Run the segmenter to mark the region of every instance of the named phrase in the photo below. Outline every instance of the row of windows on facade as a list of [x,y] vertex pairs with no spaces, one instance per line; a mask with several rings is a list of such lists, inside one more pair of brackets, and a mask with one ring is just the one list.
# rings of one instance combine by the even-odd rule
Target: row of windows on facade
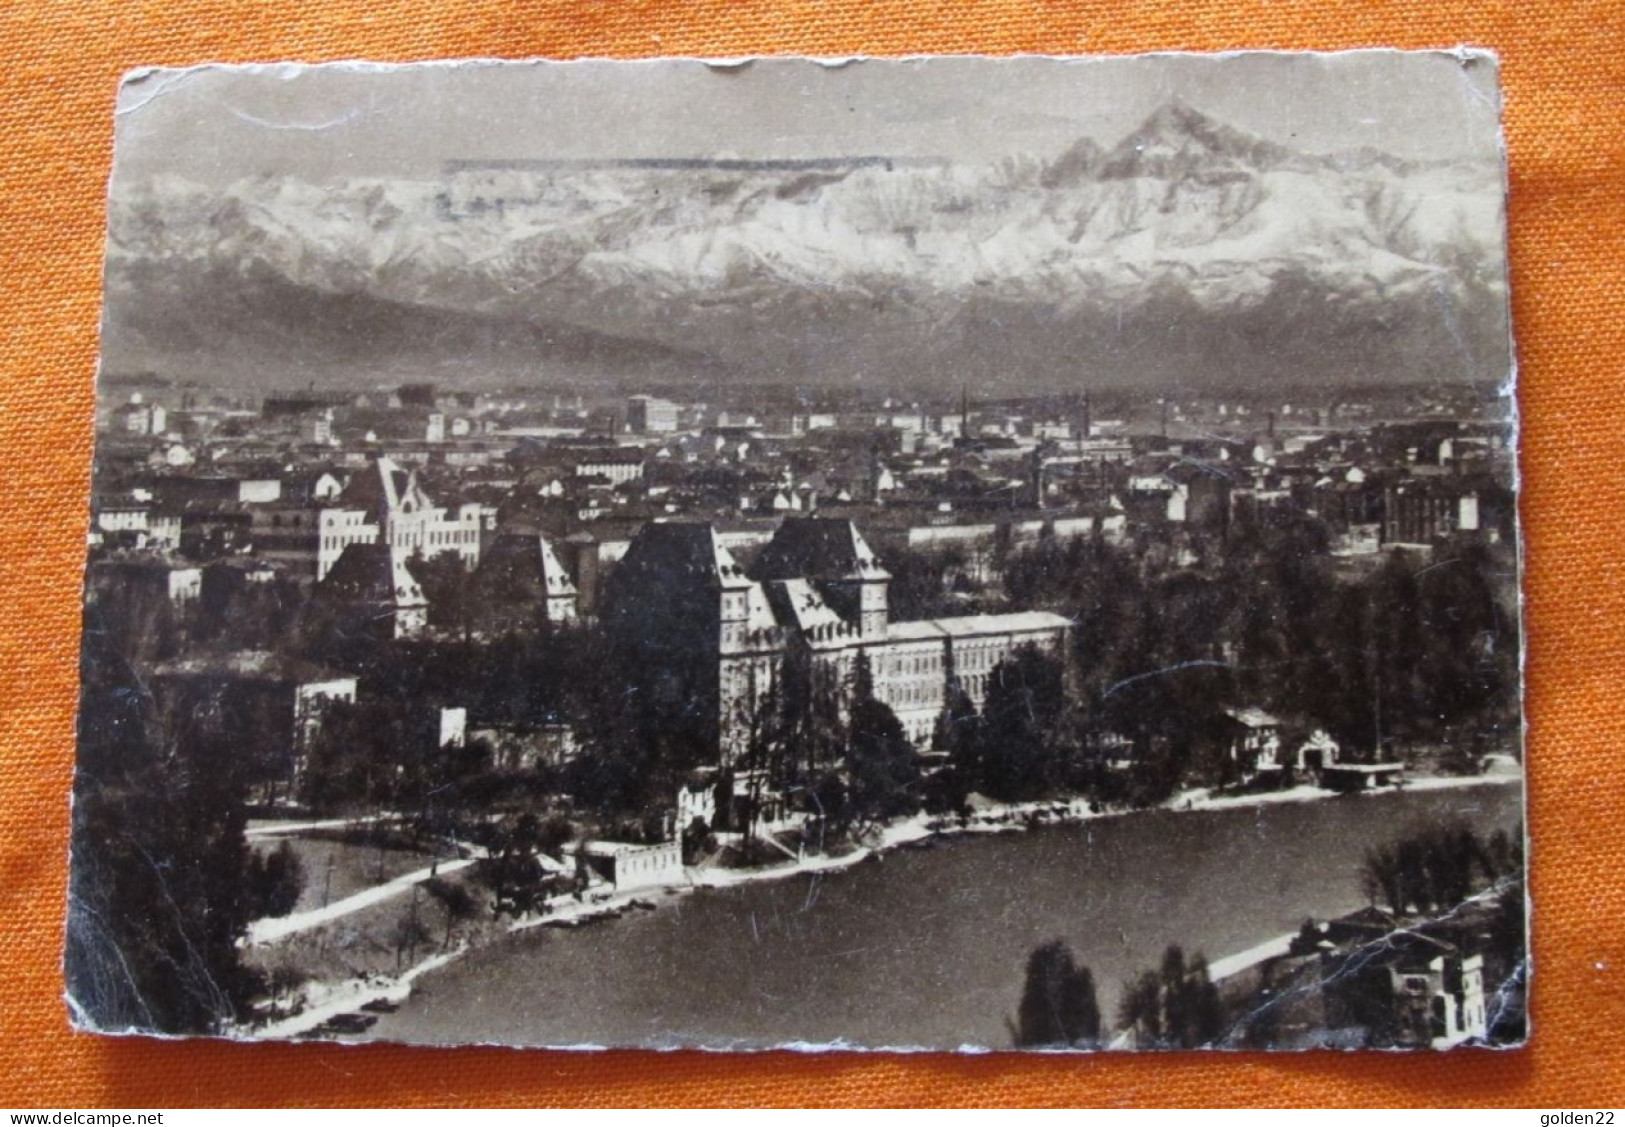
[[882,695],[895,705],[939,705],[943,698],[941,681],[910,681],[886,691],[882,688]]
[[427,544],[434,547],[446,546],[469,545],[477,543],[477,532],[471,529],[433,530],[425,532],[422,528],[397,532],[392,539],[395,546],[404,547]]
[[759,642],[778,641],[777,632],[771,629],[751,628],[729,624],[724,624],[722,628],[722,641],[725,647],[740,644],[749,644]]
[[[943,699],[942,664],[940,658],[882,659],[882,668],[876,672],[876,694],[892,705],[909,706],[940,705]],[[747,667],[732,667],[724,674],[724,688],[731,695],[743,695],[751,690],[752,673]],[[967,690],[977,694],[985,687],[986,675],[967,678]],[[757,667],[756,676],[759,687],[772,677],[772,672],[765,667]]]
[[[410,547],[420,545],[435,547],[469,546],[477,543],[477,533],[472,530],[451,530],[409,533],[398,533],[391,539],[394,547]],[[365,529],[355,532],[321,537],[323,551],[336,551],[355,543],[371,542],[371,533]]]
[[[880,655],[873,658],[872,672],[878,679],[904,676],[941,675],[943,671],[943,659],[940,650],[934,648],[929,652],[898,656]],[[773,633],[766,630],[755,630],[723,624],[722,635],[724,644],[759,640],[759,636]],[[980,667],[985,667],[989,664],[984,653]]]
[[993,643],[973,643],[964,646],[960,662],[964,671],[987,671],[1006,653],[1006,647]]
[[942,660],[940,652],[932,650],[932,653],[889,657],[885,656],[879,657],[874,663],[874,672],[877,677],[883,677],[942,673]]
[[343,534],[339,535],[327,536],[322,537],[322,548],[326,551],[338,551],[351,544],[368,542],[369,537],[352,534]]

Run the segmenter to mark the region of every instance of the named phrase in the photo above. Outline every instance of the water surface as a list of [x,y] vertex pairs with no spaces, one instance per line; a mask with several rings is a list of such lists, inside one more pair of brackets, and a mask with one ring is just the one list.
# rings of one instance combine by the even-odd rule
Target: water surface
[[1483,833],[1519,825],[1522,789],[1515,784],[1404,792],[1227,810],[1144,813],[1031,832],[960,838],[869,860],[849,870],[659,899],[660,908],[574,931],[536,928],[507,938],[422,978],[402,1010],[379,1021],[373,1036],[422,1042],[763,1047],[795,1042],[888,1046],[1007,1048],[1028,954],[1038,944],[1061,937],[1094,973],[1108,1023],[1124,979],[1157,962],[1171,941],[1216,960],[1292,930],[1307,916],[1324,918],[1364,906],[1357,872],[1365,850],[1444,819],[1461,817]]

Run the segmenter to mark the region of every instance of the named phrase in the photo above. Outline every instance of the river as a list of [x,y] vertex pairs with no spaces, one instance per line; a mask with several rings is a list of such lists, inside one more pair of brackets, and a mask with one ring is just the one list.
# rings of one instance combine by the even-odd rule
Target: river
[[430,1043],[764,1047],[794,1042],[879,1047],[1011,1047],[1007,1021],[1017,1008],[1028,952],[1048,939],[1063,938],[1094,975],[1108,1024],[1124,979],[1158,962],[1168,942],[1219,959],[1293,930],[1307,916],[1323,918],[1363,907],[1358,871],[1364,850],[1439,821],[1460,817],[1484,834],[1520,823],[1521,786],[1509,783],[1217,810],[1155,811],[1017,833],[934,841],[930,848],[898,850],[835,874],[809,875],[659,899],[660,908],[577,930],[534,929],[512,935],[420,979],[407,1003],[373,1027],[372,1037]]

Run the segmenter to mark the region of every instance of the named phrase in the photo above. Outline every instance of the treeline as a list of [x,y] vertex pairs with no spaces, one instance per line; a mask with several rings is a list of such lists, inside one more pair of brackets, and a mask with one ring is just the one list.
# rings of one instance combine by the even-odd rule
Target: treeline
[[[1058,608],[1074,621],[1065,661],[1019,653],[991,676],[982,710],[952,688],[935,743],[950,753],[951,771],[922,781],[877,700],[845,715],[830,700],[852,687],[822,685],[796,669],[754,693],[746,759],[802,795],[827,800],[831,824],[853,824],[919,808],[955,809],[972,791],[1015,802],[1074,792],[1108,804],[1147,805],[1163,800],[1185,781],[1225,783],[1233,769],[1206,731],[1223,706],[1260,705],[1303,727],[1324,727],[1357,755],[1382,738],[1462,744],[1517,725],[1517,626],[1502,610],[1501,557],[1477,547],[1418,570],[1397,554],[1359,581],[1334,578],[1321,526],[1308,520],[1115,546],[1100,537],[1051,540],[1000,554],[1004,605]],[[429,828],[490,805],[532,807],[546,795],[567,794],[606,819],[649,819],[693,771],[715,759],[716,721],[683,704],[662,707],[654,680],[593,628],[549,628],[393,642],[333,630],[291,588],[252,584],[215,590],[206,615],[100,590],[91,610],[112,648],[128,658],[253,644],[361,677],[361,702],[332,712],[330,730],[311,750],[297,799],[323,811],[384,807],[405,810]],[[436,705],[466,707],[471,720],[523,732],[553,726],[573,728],[580,754],[566,766],[513,769],[482,744],[442,754],[424,717]],[[960,548],[889,559],[897,616],[982,609],[972,559]],[[456,620],[465,578],[459,563],[445,558],[419,567]],[[288,770],[288,750],[255,746],[270,730],[245,727],[243,751],[270,783]]]
[[237,718],[218,696],[201,700],[180,718],[161,724],[141,681],[100,632],[88,631],[85,638],[78,757],[74,786],[73,843],[65,967],[68,994],[78,1019],[97,1029],[185,1033],[216,1032],[245,1015],[247,1003],[264,990],[265,982],[239,959],[238,944],[253,919],[290,913],[299,899],[306,873],[286,843],[262,858],[251,850],[245,833],[250,762],[238,753],[243,734]]
[[1429,828],[1366,852],[1360,870],[1361,888],[1373,905],[1383,902],[1394,915],[1448,911],[1475,893],[1523,871],[1523,849],[1521,836],[1498,829],[1485,840],[1463,823],[1453,823]]
[[1214,713],[1192,714],[1187,727],[1164,732],[1152,716],[1114,727],[1080,701],[1079,682],[1087,676],[1075,652],[1058,654],[1027,645],[1014,652],[988,674],[982,709],[977,710],[963,691],[952,691],[937,736],[938,745],[950,753],[949,770],[936,788],[956,810],[972,791],[1007,803],[1080,795],[1101,806],[1144,808],[1168,799],[1183,783],[1228,783],[1235,769],[1221,741],[1212,737]]
[[[1217,1044],[1226,1033],[1226,1016],[1217,985],[1211,981],[1205,957],[1199,954],[1188,961],[1179,945],[1168,946],[1159,967],[1139,973],[1122,986],[1114,1031],[1138,1049],[1189,1049]],[[1071,949],[1062,940],[1053,940],[1035,949],[1029,956],[1023,990],[1015,1020],[1008,1024],[1016,1048],[1102,1048],[1108,1041],[1090,968],[1079,965]]]
[[1159,968],[1142,972],[1126,985],[1119,1005],[1118,1026],[1133,1037],[1135,1048],[1186,1049],[1214,1045],[1224,1036],[1226,1019],[1218,988],[1211,980],[1205,957],[1199,954],[1188,962],[1179,945],[1169,945]]
[[94,561],[87,570],[85,630],[97,632],[110,650],[133,662],[150,663],[169,661],[195,653],[286,649],[305,613],[308,592],[297,583],[284,577],[265,582],[244,582],[240,572],[224,567],[205,570],[199,598],[180,604],[169,596],[166,573],[129,571]]
[[1154,802],[1173,792],[1184,766],[1172,757],[1150,757],[1125,773],[1104,763],[1100,744],[1077,707],[1067,655],[1029,644],[1018,648],[988,673],[982,708],[978,709],[950,670],[948,699],[932,743],[947,754],[946,761],[927,770],[892,709],[876,697],[869,662],[861,652],[845,685],[833,683],[827,670],[809,665],[793,650],[784,679],[742,704],[737,726],[746,734],[734,766],[738,772],[769,779],[771,792],[785,794],[814,820],[807,831],[825,842],[882,821],[923,811],[948,816],[967,814],[973,793],[1012,803],[1081,794],[1101,803]]
[[[1052,940],[1031,952],[1016,1017],[1008,1023],[1016,1047],[1099,1048],[1118,1036],[1131,1048],[1188,1049],[1232,1042],[1266,1048],[1277,1047],[1279,1009],[1276,1001],[1224,999],[1201,953],[1189,958],[1178,944],[1167,946],[1160,965],[1134,975],[1122,985],[1112,1031],[1103,1024],[1092,973],[1062,940]],[[1486,890],[1497,890],[1478,907],[1483,923],[1467,925],[1479,952],[1486,956],[1486,984],[1496,997],[1490,1015],[1490,1042],[1512,1043],[1524,1038],[1523,996],[1526,931],[1522,831],[1499,829],[1484,837],[1459,820],[1428,828],[1367,851],[1358,877],[1373,905],[1384,903],[1395,916],[1427,912],[1447,925],[1469,899]],[[1380,1029],[1393,1018],[1389,979],[1383,963],[1358,947],[1336,957],[1351,961],[1345,974],[1327,976],[1325,989],[1336,989],[1361,1022]],[[1316,921],[1306,920],[1289,950],[1292,958],[1318,954],[1328,934]]]
[[1072,638],[1086,723],[1121,733],[1140,743],[1179,741],[1223,705],[1252,704],[1323,728],[1347,747],[1370,750],[1377,739],[1453,744],[1469,733],[1513,732],[1517,728],[1519,627],[1514,613],[1515,562],[1510,552],[1482,545],[1461,545],[1423,567],[1396,551],[1363,578],[1338,577],[1323,525],[1306,517],[1269,524],[1239,523],[1224,533],[1183,532],[1174,542],[1150,537],[1120,548],[1098,537],[1051,540],[1011,553],[1003,566],[1005,588],[1014,606],[1055,609],[1075,621]]

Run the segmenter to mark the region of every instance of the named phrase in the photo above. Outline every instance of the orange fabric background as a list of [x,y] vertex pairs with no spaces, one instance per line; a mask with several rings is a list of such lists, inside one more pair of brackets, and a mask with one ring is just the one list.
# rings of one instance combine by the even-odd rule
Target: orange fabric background
[[[436,0],[338,0],[306,6],[286,0],[12,0],[0,14],[0,38],[13,78],[0,103],[0,232],[6,259],[0,278],[0,485],[10,507],[0,539],[0,1104],[17,1107],[333,1104],[1322,1104],[1490,1103],[1568,1108],[1625,1104],[1625,881],[1621,881],[1625,712],[1620,709],[1625,508],[1620,406],[1625,376],[1625,2],[1354,0],[1341,4],[1184,0],[1001,0],[904,6],[849,0]],[[1533,1046],[1511,1053],[1049,1058],[856,1055],[597,1054],[119,1040],[70,1034],[61,997],[60,960],[81,580],[104,215],[115,83],[133,65],[293,59],[791,54],[1110,53],[1174,49],[1420,47],[1460,43],[1501,51],[1511,172],[1511,262],[1524,420],[1531,806],[1536,973]]]

